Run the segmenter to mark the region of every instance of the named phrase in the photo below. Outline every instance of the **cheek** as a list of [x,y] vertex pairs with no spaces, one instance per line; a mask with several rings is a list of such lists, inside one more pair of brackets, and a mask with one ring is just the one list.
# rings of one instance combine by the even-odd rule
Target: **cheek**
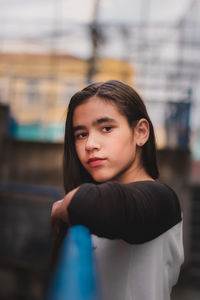
[[80,147],[80,146],[76,144],[75,143],[75,148],[78,158],[80,158],[80,152],[81,154]]
[[77,144],[75,144],[75,149],[78,157],[80,161],[82,161],[84,153],[83,149],[83,145],[79,143]]
[[113,150],[113,152],[120,152],[122,154],[124,154],[122,153],[127,151],[125,150],[131,149],[133,147],[134,143],[131,138],[131,137],[123,135],[120,135],[112,139],[112,141],[109,141],[108,146],[109,148]]
[[127,138],[123,138],[121,141],[119,140],[112,144],[112,150],[113,156],[115,156],[117,160],[123,161],[127,159],[133,158],[135,155],[136,150],[136,146],[134,142],[129,139],[131,138],[125,139]]

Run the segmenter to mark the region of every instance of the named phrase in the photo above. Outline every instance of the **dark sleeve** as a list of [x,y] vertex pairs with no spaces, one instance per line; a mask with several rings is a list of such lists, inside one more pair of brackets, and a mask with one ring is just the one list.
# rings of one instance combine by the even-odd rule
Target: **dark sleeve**
[[143,243],[153,239],[157,237],[181,221],[181,211],[179,201],[174,191],[164,184],[148,181],[136,182],[128,184],[122,184],[115,182],[110,182],[97,185],[88,183],[81,185],[79,189],[73,197],[68,209],[69,217],[72,225],[79,224],[83,225],[89,228],[92,233],[98,236],[113,239],[122,239],[132,244]]

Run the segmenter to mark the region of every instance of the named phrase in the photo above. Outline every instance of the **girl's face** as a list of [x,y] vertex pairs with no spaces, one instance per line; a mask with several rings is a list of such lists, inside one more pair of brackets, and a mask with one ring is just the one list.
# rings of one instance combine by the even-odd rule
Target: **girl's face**
[[89,173],[96,182],[103,182],[111,180],[115,180],[125,184],[136,180],[137,176],[142,168],[140,159],[141,149],[137,147],[140,142],[138,131],[130,127],[126,119],[119,111],[114,103],[103,100],[97,97],[93,97],[77,107],[74,111],[73,120],[73,126],[75,141],[75,146],[78,157],[82,165]]

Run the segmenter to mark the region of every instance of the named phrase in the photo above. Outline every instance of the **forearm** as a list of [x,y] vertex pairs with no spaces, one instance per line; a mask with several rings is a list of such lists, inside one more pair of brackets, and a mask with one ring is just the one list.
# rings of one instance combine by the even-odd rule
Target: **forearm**
[[68,207],[69,218],[72,225],[81,224],[89,228],[91,232],[101,237],[105,237],[111,239],[122,239],[132,244],[137,243],[142,243],[150,240],[158,236],[173,226],[180,221],[180,208],[176,200],[167,197],[163,197],[162,193],[155,193],[155,199],[150,195],[148,189],[145,194],[143,187],[138,189],[136,183],[136,187],[131,194],[128,188],[122,185],[109,183],[101,185],[86,184],[76,193]]

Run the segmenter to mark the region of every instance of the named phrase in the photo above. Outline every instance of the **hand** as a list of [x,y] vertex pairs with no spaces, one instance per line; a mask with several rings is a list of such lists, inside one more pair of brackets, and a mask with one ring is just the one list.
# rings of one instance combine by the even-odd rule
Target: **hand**
[[67,208],[68,208],[69,205],[73,196],[78,189],[79,188],[76,188],[68,193],[64,198],[60,200],[55,202],[52,207],[51,216],[51,225],[55,230],[58,234],[60,231],[60,226],[62,222],[67,223],[65,224],[70,225],[70,222]]
[[53,204],[51,214],[51,225],[54,230],[58,233],[60,232],[61,223],[63,222],[68,223],[68,219],[67,208],[66,209],[66,215],[63,211],[63,203],[64,199],[57,201]]

